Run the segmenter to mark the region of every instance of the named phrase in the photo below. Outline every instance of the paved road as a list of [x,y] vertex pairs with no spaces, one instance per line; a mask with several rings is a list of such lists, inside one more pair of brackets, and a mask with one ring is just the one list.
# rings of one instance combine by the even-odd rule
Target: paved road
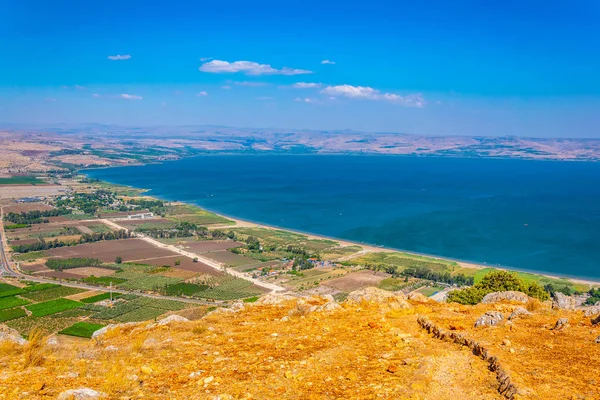
[[[4,232],[3,219],[3,209],[0,205],[0,277],[14,277],[40,283],[57,283],[56,280],[37,277],[23,274],[16,269],[11,267],[6,252],[8,246]],[[116,289],[111,290],[116,293],[128,293],[135,294],[140,296],[158,299],[166,299],[204,305],[217,305],[223,303],[219,301],[211,302],[201,300],[159,295]],[[64,286],[73,287],[91,290],[98,290],[107,291],[108,288],[89,285],[80,283],[66,282],[61,281],[60,284]]]

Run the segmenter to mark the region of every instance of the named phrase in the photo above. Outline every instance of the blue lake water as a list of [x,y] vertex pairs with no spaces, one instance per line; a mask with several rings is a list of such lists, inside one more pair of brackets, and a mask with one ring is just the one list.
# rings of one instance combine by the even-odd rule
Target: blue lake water
[[481,263],[570,276],[600,278],[600,163],[585,163],[491,159],[426,158],[395,156],[319,156],[244,155],[240,156],[204,156],[145,166],[123,167],[87,171],[89,176],[116,183],[151,189],[149,194],[164,199],[190,202],[219,213],[257,222],[355,241]]

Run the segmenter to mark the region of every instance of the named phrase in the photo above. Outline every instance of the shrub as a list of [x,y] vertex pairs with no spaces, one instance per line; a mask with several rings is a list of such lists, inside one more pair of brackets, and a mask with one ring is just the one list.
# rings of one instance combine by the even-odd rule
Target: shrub
[[519,291],[525,293],[531,297],[543,301],[548,299],[548,294],[540,285],[533,283],[528,285],[515,274],[507,271],[494,271],[487,274],[480,282],[469,288],[453,291],[448,294],[448,301],[463,304],[475,304],[480,303],[484,296],[492,292],[511,291]]

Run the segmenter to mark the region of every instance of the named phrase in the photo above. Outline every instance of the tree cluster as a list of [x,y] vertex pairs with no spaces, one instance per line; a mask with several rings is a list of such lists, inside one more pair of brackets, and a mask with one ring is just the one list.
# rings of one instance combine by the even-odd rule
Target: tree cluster
[[514,273],[506,271],[494,271],[489,273],[478,283],[471,287],[460,290],[453,291],[448,294],[448,301],[463,304],[468,304],[472,305],[481,302],[484,296],[490,293],[506,291],[517,291],[525,293],[529,296],[544,301],[548,299],[549,295],[541,286],[536,283],[527,284]]
[[102,233],[82,234],[79,240],[69,241],[62,242],[57,239],[50,241],[40,240],[39,242],[30,244],[24,244],[12,246],[13,251],[20,253],[25,253],[35,251],[41,251],[56,248],[78,245],[78,244],[89,243],[105,240],[111,240],[124,239],[132,237],[131,233],[124,230],[118,230],[120,231]]
[[46,261],[46,266],[51,269],[61,271],[65,269],[69,269],[85,267],[98,266],[102,265],[102,261],[98,259],[94,258],[69,258],[65,259],[57,258],[53,258]]
[[4,219],[17,224],[23,224],[27,225],[34,224],[47,223],[49,222],[47,218],[57,216],[63,215],[70,214],[70,211],[63,208],[54,208],[56,209],[41,211],[37,210],[26,212],[17,213],[11,212],[5,215]]

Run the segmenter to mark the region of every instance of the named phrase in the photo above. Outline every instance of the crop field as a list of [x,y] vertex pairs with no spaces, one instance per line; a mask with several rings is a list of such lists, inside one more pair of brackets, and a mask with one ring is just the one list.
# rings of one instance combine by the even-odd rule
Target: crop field
[[210,286],[205,285],[181,282],[173,285],[168,286],[165,291],[165,294],[171,296],[193,296],[208,289]]
[[157,219],[141,220],[126,220],[118,221],[118,224],[131,229],[135,229],[139,228],[143,229],[162,228],[164,229],[174,227],[178,224],[168,219],[162,218],[155,218]]
[[10,309],[11,308],[20,306],[25,305],[30,303],[30,301],[15,296],[11,296],[9,297],[4,297],[0,298],[0,310]]
[[48,257],[48,254],[44,251],[32,251],[34,252],[23,253],[25,254],[12,255],[15,260],[24,262],[33,261],[42,258]]
[[447,260],[398,252],[380,252],[376,253],[368,253],[352,259],[343,264],[362,265],[387,265],[397,267],[401,271],[406,268],[411,267],[426,267],[435,272],[452,272],[459,268],[456,262]]
[[191,205],[177,205],[168,207],[167,211],[168,219],[178,222],[190,222],[199,225],[222,224],[233,224],[233,221],[215,214]]
[[49,270],[45,265],[45,264],[36,263],[34,264],[22,264],[20,267],[21,270],[27,273],[32,273],[44,271],[49,271]]
[[14,212],[12,213],[17,213],[33,211],[46,211],[51,209],[54,207],[41,203],[16,203],[4,207],[4,212],[7,213]]
[[[111,294],[109,292],[105,292],[89,297],[83,298],[79,300],[83,303],[89,304],[94,303],[105,300],[110,299]],[[118,293],[113,293],[112,296],[113,299],[117,298],[121,295]]]
[[0,298],[7,297],[8,297],[21,294],[25,292],[26,291],[21,288],[8,284],[0,282]]
[[104,276],[109,276],[114,274],[116,270],[107,268],[97,267],[81,267],[77,268],[73,268],[68,271],[70,273],[82,276],[82,277],[93,276],[101,277]]
[[339,246],[339,243],[332,240],[324,239],[312,239],[307,236],[302,234],[274,229],[262,228],[232,228],[233,231],[239,236],[245,239],[249,236],[254,236],[259,239],[262,243],[267,245],[286,246],[290,245],[303,248],[310,252],[320,252],[326,249]]
[[418,292],[428,297],[429,297],[440,291],[444,289],[444,287],[436,286],[425,286],[421,288],[416,291]]
[[104,327],[106,325],[84,322],[78,322],[58,332],[60,334],[74,336],[78,337],[91,338],[93,333],[98,330]]
[[241,242],[229,241],[224,241],[208,240],[206,241],[188,241],[182,244],[182,247],[189,251],[196,253],[201,253],[215,251],[228,250],[237,247],[245,245]]
[[50,283],[34,283],[22,288],[27,292],[36,292],[53,288],[59,287],[59,285]]
[[36,276],[59,279],[68,280],[77,280],[81,279],[81,276],[67,272],[61,271],[55,271],[52,270],[48,271],[44,271],[36,273]]
[[224,250],[225,251],[217,251],[203,254],[203,256],[233,267],[246,266],[259,263],[256,260]]
[[184,284],[180,283],[172,286],[169,286],[164,290],[168,293],[178,293],[199,298],[218,300],[231,300],[249,297],[262,294],[262,290],[250,282],[246,280],[230,276],[224,276],[222,277],[208,277],[204,280],[192,283],[188,283]]
[[372,271],[365,270],[361,271],[348,273],[341,277],[322,282],[323,285],[337,289],[343,292],[349,292],[370,286],[377,287],[381,281],[389,277],[391,275],[380,272],[375,273]]
[[12,308],[10,309],[1,310],[0,313],[0,322],[4,322],[20,318],[25,316],[26,312],[21,308]]
[[156,291],[165,286],[171,284],[179,283],[182,279],[152,274],[146,274],[137,272],[123,271],[114,275],[118,278],[125,279],[127,280],[117,285],[120,288],[129,290]]
[[158,257],[172,256],[175,254],[168,250],[158,248],[140,239],[124,239],[120,240],[103,241],[92,243],[83,244],[75,246],[58,248],[45,251],[52,256],[65,258],[82,257],[87,257],[98,258],[105,262],[114,262],[117,257],[121,257],[123,261],[127,261]]
[[[190,271],[198,273],[203,273],[216,275],[220,275],[221,273],[213,268],[199,261],[199,262],[194,263],[193,260],[187,257],[179,255],[174,256],[162,257],[142,260],[141,263],[157,266],[161,266],[166,265],[171,267],[175,267],[182,270]],[[175,265],[175,261],[179,260],[179,265]]]
[[335,260],[341,257],[348,256],[360,252],[362,249],[362,247],[356,245],[354,246],[334,247],[328,248],[319,253],[323,261]]
[[38,303],[26,306],[26,307],[32,314],[32,316],[39,317],[45,316],[78,307],[83,304],[82,303],[67,299],[61,298],[52,300],[40,303]]
[[83,282],[94,285],[96,285],[109,286],[112,282],[112,285],[118,285],[118,284],[126,282],[126,279],[118,278],[113,276],[101,277],[90,276],[83,279]]
[[124,300],[118,301],[111,307],[100,307],[96,306],[90,307],[97,311],[91,316],[96,319],[113,320],[123,322],[136,322],[155,318],[167,312],[179,310],[192,306],[185,303],[163,299],[153,299],[128,295],[123,297]]
[[305,271],[301,271],[299,276],[294,276],[290,275],[290,280],[284,285],[294,288],[299,288],[317,285],[335,278],[345,275],[348,271],[343,269],[323,268],[313,268]]

